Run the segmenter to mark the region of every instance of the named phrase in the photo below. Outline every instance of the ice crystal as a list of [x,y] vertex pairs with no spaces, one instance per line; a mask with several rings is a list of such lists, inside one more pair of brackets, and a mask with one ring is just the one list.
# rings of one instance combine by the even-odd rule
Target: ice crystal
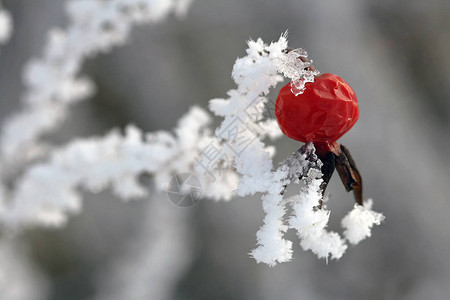
[[306,87],[306,83],[310,82],[314,82],[314,77],[320,74],[319,70],[313,69],[315,70],[310,69],[313,61],[307,59],[308,55],[305,49],[299,48],[300,49],[289,50],[285,50],[285,55],[280,56],[280,60],[278,66],[279,70],[287,77],[291,79],[291,92],[296,96],[303,93]]
[[380,213],[375,212],[371,210],[373,203],[372,199],[368,199],[368,200],[364,202],[364,206],[355,205],[354,209],[347,214],[342,220],[341,224],[344,229],[344,236],[351,244],[355,245],[366,238],[371,236],[371,228],[375,225],[379,225],[383,221],[385,217]]

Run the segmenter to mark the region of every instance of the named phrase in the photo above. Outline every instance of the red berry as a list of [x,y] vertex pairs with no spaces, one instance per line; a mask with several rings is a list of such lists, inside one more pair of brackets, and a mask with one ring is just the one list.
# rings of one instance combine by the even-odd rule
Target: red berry
[[306,83],[304,92],[296,97],[291,91],[291,87],[290,82],[281,89],[276,102],[275,114],[279,125],[283,133],[290,138],[303,142],[312,142],[320,148],[327,148],[331,149],[336,147],[336,141],[352,127],[358,119],[359,115],[358,104],[356,96],[353,90],[348,83],[338,76],[333,74],[327,73],[316,77],[313,83]]

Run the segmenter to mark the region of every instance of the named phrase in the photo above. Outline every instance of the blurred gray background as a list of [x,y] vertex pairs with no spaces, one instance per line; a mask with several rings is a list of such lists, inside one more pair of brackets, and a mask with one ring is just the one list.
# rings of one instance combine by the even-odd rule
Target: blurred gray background
[[[163,23],[135,28],[127,46],[87,61],[83,69],[97,84],[95,97],[76,106],[63,128],[50,137],[55,144],[63,144],[74,138],[105,134],[110,128],[133,123],[147,131],[173,128],[180,116],[194,103],[206,108],[208,99],[226,96],[226,91],[235,87],[230,75],[235,58],[245,55],[247,39],[261,37],[265,42],[275,40],[288,28],[290,46],[306,48],[319,71],[338,74],[354,88],[360,104],[360,120],[340,141],[351,150],[364,179],[365,197],[374,198],[374,209],[385,214],[386,220],[383,225],[374,229],[372,237],[348,251],[340,261],[320,261],[311,253],[302,251],[293,232],[287,234],[294,242],[294,261],[271,268],[257,264],[247,255],[256,243],[255,234],[262,222],[263,214],[259,197],[220,202],[205,200],[190,209],[175,208],[162,194],[143,201],[123,203],[107,192],[98,195],[86,194],[83,213],[73,217],[64,229],[37,229],[28,231],[22,238],[34,262],[49,282],[48,299],[94,299],[104,287],[101,283],[113,263],[128,252],[147,223],[149,205],[156,201],[182,217],[190,235],[186,250],[189,255],[167,298],[183,299],[447,299],[450,294],[450,189],[449,132],[450,98],[450,1],[419,1],[355,0],[275,1],[195,0],[184,20],[171,16]],[[2,50],[0,58],[0,120],[20,107],[21,73],[25,62],[33,56],[40,55],[48,28],[67,25],[63,0],[4,0],[3,5],[13,14],[15,30],[12,39]],[[335,173],[329,188],[331,213],[330,229],[339,230],[339,221],[353,205],[353,196],[346,193]],[[278,151],[275,161],[280,161],[301,145],[283,137],[275,143]],[[163,228],[172,222],[170,213],[155,225]],[[269,97],[276,99],[276,90]]]

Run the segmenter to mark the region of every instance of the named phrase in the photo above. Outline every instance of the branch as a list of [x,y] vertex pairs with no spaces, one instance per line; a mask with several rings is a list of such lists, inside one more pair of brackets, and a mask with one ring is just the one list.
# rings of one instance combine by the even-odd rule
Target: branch
[[[180,15],[184,14],[191,0],[174,0],[164,1],[142,0],[113,0],[109,1],[94,0],[90,1],[71,1],[66,5],[70,21],[66,29],[53,28],[49,31],[47,43],[41,57],[30,60],[23,73],[25,89],[22,99],[23,106],[21,110],[8,118],[2,127],[0,138],[0,161],[4,169],[10,168],[17,164],[23,164],[38,155],[42,155],[45,148],[39,142],[40,137],[54,129],[63,121],[69,112],[70,106],[77,102],[84,100],[94,92],[94,85],[89,78],[79,76],[80,69],[85,59],[111,50],[126,43],[132,26],[147,23],[161,22],[169,13],[174,12]],[[2,27],[2,14],[0,14],[0,35]]]

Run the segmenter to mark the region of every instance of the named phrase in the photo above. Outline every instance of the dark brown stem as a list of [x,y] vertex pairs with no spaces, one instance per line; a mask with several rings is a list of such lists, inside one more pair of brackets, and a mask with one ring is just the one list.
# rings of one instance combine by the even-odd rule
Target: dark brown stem
[[333,172],[336,169],[344,186],[347,191],[354,191],[355,200],[359,205],[363,205],[362,186],[362,179],[358,169],[349,151],[346,147],[335,142],[315,142],[316,153],[323,163],[322,172],[324,181],[321,187],[322,189],[323,195]]
[[[335,155],[331,152],[329,152],[325,157],[321,159],[323,165],[321,169],[321,171],[323,175],[322,179],[323,181],[320,187],[322,192],[322,199],[324,198],[325,192],[329,182],[335,169]],[[320,200],[318,208],[322,210],[323,201],[324,200]]]
[[362,179],[354,161],[351,156],[347,148],[341,145],[340,146],[340,153],[337,155],[335,155],[335,166],[338,173],[344,186],[348,192],[353,190],[354,192],[356,202],[360,205],[363,205],[362,188]]
[[356,183],[352,185],[352,187],[355,197],[356,202],[360,205],[363,205],[363,185],[362,178],[358,169],[349,151],[345,146],[341,145],[341,149],[342,153],[346,156],[347,159],[354,177],[356,181]]

